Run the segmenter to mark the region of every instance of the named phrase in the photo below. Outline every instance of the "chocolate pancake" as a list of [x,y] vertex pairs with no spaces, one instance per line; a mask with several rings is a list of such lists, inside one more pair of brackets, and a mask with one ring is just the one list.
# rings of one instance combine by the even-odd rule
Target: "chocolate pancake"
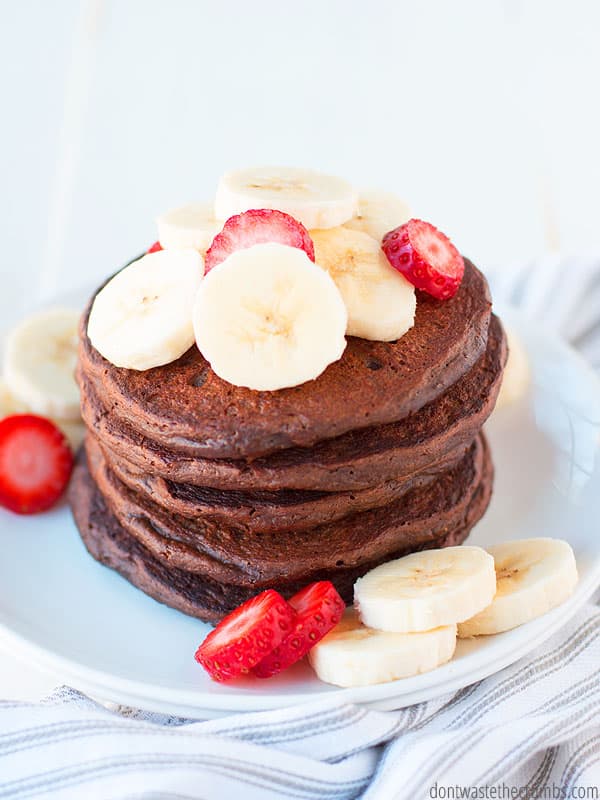
[[179,452],[166,449],[148,435],[135,429],[118,415],[118,410],[100,400],[93,383],[82,376],[82,412],[87,425],[95,431],[109,460],[124,460],[143,473],[180,484],[189,484],[224,490],[247,491],[279,490],[350,491],[374,486],[391,479],[397,480],[445,461],[461,447],[467,447],[494,408],[506,359],[506,341],[500,320],[492,315],[486,350],[474,367],[444,394],[401,422],[354,431],[318,443],[312,448],[293,448],[251,461],[191,457]]
[[165,510],[190,519],[201,518],[217,522],[222,521],[238,523],[248,530],[259,532],[287,530],[296,531],[335,521],[358,512],[380,507],[396,501],[413,488],[427,485],[441,472],[458,462],[466,452],[462,445],[444,461],[412,475],[390,480],[366,489],[336,492],[292,490],[246,492],[237,490],[230,491],[177,483],[153,476],[102,450],[101,442],[90,432],[85,443],[90,461],[99,458],[110,463],[110,469],[118,479],[134,493],[148,496]]
[[309,582],[317,572],[359,567],[365,563],[381,562],[400,549],[405,551],[417,549],[462,525],[483,474],[491,475],[491,464],[483,436],[479,436],[459,463],[427,484],[410,490],[398,501],[307,530],[257,533],[232,522],[214,522],[205,517],[191,520],[169,513],[143,495],[131,491],[117,478],[96,449],[91,448],[88,454],[89,470],[109,509],[125,531],[136,539],[157,558],[175,568],[205,575],[216,581],[243,586],[265,587],[283,578]]
[[[233,585],[214,580],[208,576],[175,568],[166,558],[158,559],[136,539],[123,529],[109,509],[91,477],[84,456],[80,455],[70,487],[70,498],[75,520],[87,549],[94,558],[117,571],[133,584],[158,601],[188,614],[210,622],[216,622],[255,593],[254,586]],[[461,519],[455,521],[455,525],[439,532],[421,543],[420,548],[448,546],[461,543],[468,535],[472,527],[482,516],[489,502],[492,480],[491,462],[486,455],[479,485],[473,493]],[[333,569],[313,572],[315,578],[332,580],[347,603],[352,603],[354,581],[379,562],[375,561],[349,569],[341,565]],[[271,584],[286,596],[290,596],[304,585],[304,578],[299,583],[284,572]],[[386,558],[400,557],[408,551],[400,547]],[[411,546],[409,550],[414,551],[418,546]]]
[[253,459],[292,447],[310,447],[317,442],[353,431],[403,420],[438,397],[470,370],[485,351],[492,306],[486,281],[481,273],[468,260],[462,285],[453,299],[441,302],[419,293],[414,327],[396,343],[376,342],[350,337],[342,359],[329,366],[317,380],[275,392],[258,392],[231,385],[216,376],[195,346],[174,363],[142,372],[115,368],[93,348],[86,334],[90,306],[81,321],[80,378],[91,380],[103,404],[135,430],[177,454],[208,459]]

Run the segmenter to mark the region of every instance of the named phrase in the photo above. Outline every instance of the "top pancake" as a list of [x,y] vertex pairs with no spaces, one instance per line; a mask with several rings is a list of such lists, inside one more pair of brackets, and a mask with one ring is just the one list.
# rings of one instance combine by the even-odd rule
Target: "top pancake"
[[86,334],[91,301],[82,319],[80,351],[80,378],[91,377],[102,396],[104,405],[166,447],[175,446],[180,452],[189,447],[190,454],[215,459],[240,458],[252,459],[295,446],[306,447],[353,430],[401,420],[445,392],[471,368],[486,349],[491,310],[489,290],[484,276],[467,259],[464,280],[453,299],[441,302],[419,292],[414,327],[396,343],[376,342],[350,337],[344,355],[316,379],[297,387],[271,392],[258,392],[231,385],[217,377],[195,346],[174,363],[143,372],[115,368],[94,349]]

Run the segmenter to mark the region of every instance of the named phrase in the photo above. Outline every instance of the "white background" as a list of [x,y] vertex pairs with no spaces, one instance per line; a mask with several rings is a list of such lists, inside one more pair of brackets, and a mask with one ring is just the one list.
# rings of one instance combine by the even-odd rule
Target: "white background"
[[399,192],[418,215],[429,219],[451,235],[463,250],[483,267],[528,259],[550,249],[568,254],[599,254],[600,116],[600,5],[592,0],[463,0],[445,1],[286,0],[161,0],[1,0],[0,5],[0,86],[2,91],[0,145],[2,264],[2,312],[12,318],[36,300],[50,298],[60,289],[97,282],[155,239],[153,217],[173,205],[212,196],[219,173],[234,166],[270,163],[309,165],[344,176],[362,186],[379,186]]
[[[304,165],[343,175],[360,186],[393,189],[409,202],[414,212],[443,228],[481,267],[523,262],[550,250],[569,255],[600,255],[600,4],[590,0],[559,2],[536,0],[371,1],[195,0],[0,0],[0,195],[1,255],[0,311],[5,325],[34,304],[51,299],[56,293],[99,281],[156,239],[153,217],[169,207],[212,195],[219,174],[230,167],[269,163]],[[5,697],[25,675],[4,661],[0,671]]]

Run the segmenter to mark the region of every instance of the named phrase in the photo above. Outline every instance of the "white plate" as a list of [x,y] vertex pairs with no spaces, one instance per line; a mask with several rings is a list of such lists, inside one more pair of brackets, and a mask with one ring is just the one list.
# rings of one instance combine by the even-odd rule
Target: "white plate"
[[115,573],[96,563],[85,551],[66,507],[35,518],[20,518],[0,510],[0,638],[5,646],[59,675],[62,680],[96,697],[158,711],[196,717],[280,707],[334,695],[380,708],[397,708],[455,690],[501,669],[531,651],[572,616],[600,584],[600,538],[597,534],[597,521],[600,516],[600,468],[597,457],[600,425],[600,384],[582,360],[568,348],[510,314],[510,321],[525,342],[533,367],[533,386],[521,404],[497,412],[488,427],[496,469],[495,491],[490,509],[469,540],[478,544],[534,536],[552,536],[568,539],[575,550],[581,578],[574,596],[562,606],[523,627],[492,637],[460,642],[454,660],[433,672],[383,685],[344,691],[318,681],[305,663],[270,681],[247,680],[228,687],[212,683],[192,658],[209,627],[151,600]]

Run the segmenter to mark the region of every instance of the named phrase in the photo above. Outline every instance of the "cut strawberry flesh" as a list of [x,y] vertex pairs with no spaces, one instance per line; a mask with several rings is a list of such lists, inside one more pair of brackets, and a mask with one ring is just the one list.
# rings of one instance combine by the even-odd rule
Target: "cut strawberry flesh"
[[292,597],[289,601],[290,606],[297,612],[297,618],[292,630],[273,651],[264,658],[252,671],[258,678],[268,678],[284,670],[304,657],[312,647],[339,623],[345,610],[345,604],[331,582],[327,581],[319,581],[311,584]]
[[314,262],[314,245],[306,228],[291,216],[281,211],[268,209],[254,209],[234,216],[228,219],[222,230],[214,239],[206,254],[205,265],[205,273],[207,273],[233,253],[242,249],[246,249],[255,245],[273,242],[301,249]]
[[296,613],[277,591],[267,590],[246,602],[223,619],[198,648],[195,655],[196,659],[215,681],[224,682],[247,673],[278,645],[291,630],[296,619]]
[[456,293],[462,280],[464,272],[464,260],[447,236],[430,224],[419,219],[412,219],[403,225],[389,232],[383,237],[382,248],[390,264],[417,288],[439,299],[449,299]]
[[18,514],[32,514],[47,510],[55,504],[65,491],[73,468],[73,454],[64,435],[57,426],[47,419],[33,415],[14,415],[0,421],[0,505]]
[[156,252],[157,252],[163,249],[159,241],[156,241],[155,243],[151,245],[151,247],[146,251],[148,255],[149,254]]

